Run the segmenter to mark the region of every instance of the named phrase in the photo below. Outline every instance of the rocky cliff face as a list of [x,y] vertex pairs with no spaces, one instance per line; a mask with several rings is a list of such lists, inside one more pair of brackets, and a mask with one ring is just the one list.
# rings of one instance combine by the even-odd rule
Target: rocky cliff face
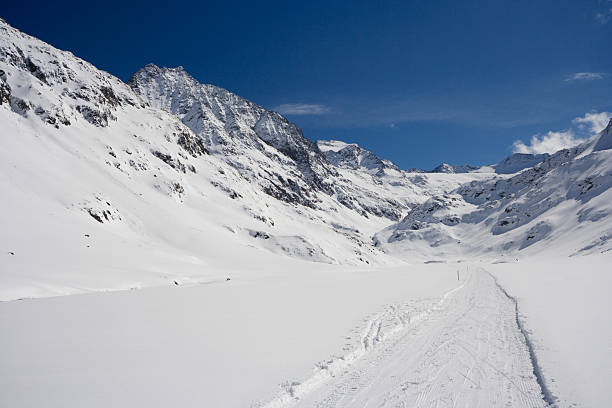
[[259,184],[264,191],[282,200],[313,206],[316,201],[313,195],[314,190],[331,193],[331,177],[337,176],[336,170],[321,153],[316,145],[304,137],[300,129],[277,113],[266,109],[219,87],[198,82],[182,68],[162,68],[150,64],[134,74],[129,83],[132,89],[152,105],[175,115],[196,134],[207,148],[228,157],[228,161],[241,170],[245,177]]
[[143,107],[147,104],[132,92],[128,86],[108,73],[98,70],[93,66],[68,52],[58,50],[40,41],[32,41],[31,37],[12,27],[0,18],[0,60],[3,64],[0,74],[0,105],[4,104],[23,117],[36,117],[50,125],[59,128],[84,120],[98,127],[105,127],[116,118],[115,113],[118,107],[124,106]]
[[348,169],[366,171],[374,175],[384,176],[386,170],[390,170],[399,171],[399,168],[391,161],[382,159],[375,154],[362,148],[356,144],[350,144],[339,141],[329,140],[331,141],[320,140],[316,142],[320,149],[330,162],[335,166]]

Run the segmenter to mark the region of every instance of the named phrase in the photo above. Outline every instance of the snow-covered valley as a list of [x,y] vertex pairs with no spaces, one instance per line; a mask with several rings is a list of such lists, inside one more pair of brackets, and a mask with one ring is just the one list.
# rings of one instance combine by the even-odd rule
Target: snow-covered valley
[[612,327],[606,314],[612,282],[612,121],[583,144],[551,154],[515,154],[494,164],[482,166],[439,166],[431,172],[407,170],[356,145],[337,141],[311,141],[285,117],[216,86],[200,83],[182,68],[144,67],[127,83],[68,53],[21,32],[0,19],[0,188],[2,192],[0,226],[0,405],[13,407],[150,406],[305,406],[605,407],[612,368]]

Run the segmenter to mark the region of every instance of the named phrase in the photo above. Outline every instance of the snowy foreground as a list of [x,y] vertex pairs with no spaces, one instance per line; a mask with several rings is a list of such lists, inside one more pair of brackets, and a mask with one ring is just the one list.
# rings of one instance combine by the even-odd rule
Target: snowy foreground
[[215,283],[26,300],[0,304],[0,405],[13,407],[176,406],[186,407],[305,406],[369,406],[542,407],[554,401],[557,406],[606,407],[612,360],[610,349],[612,326],[608,317],[612,280],[607,270],[610,256],[591,257],[553,263],[537,261],[492,264],[485,262],[407,265],[399,268],[357,270],[323,267],[249,275]]

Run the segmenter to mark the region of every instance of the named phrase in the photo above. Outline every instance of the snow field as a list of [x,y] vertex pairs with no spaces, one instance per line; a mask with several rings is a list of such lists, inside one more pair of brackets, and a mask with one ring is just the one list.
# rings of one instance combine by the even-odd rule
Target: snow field
[[[200,285],[149,288],[131,291],[98,293],[0,303],[0,405],[15,407],[38,406],[55,407],[78,406],[138,406],[161,407],[171,405],[184,407],[197,406],[245,407],[272,400],[288,382],[302,382],[320,369],[321,365],[360,348],[368,325],[374,317],[393,306],[413,314],[432,302],[438,302],[443,295],[458,285],[455,268],[447,265],[420,265],[386,269],[348,270],[342,267],[303,263],[310,268],[288,270],[271,268],[265,273],[245,273],[232,276],[232,280]],[[382,320],[392,328],[398,324],[390,314]],[[367,338],[373,343],[377,336],[372,332]]]

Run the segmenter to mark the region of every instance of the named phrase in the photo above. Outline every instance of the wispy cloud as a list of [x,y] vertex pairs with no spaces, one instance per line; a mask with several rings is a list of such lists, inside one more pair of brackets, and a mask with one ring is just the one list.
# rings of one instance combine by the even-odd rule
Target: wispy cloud
[[601,24],[603,25],[607,24],[611,19],[612,21],[612,7],[609,6],[612,2],[612,1],[608,0],[607,4],[605,4],[605,9],[595,15],[595,20]]
[[612,116],[612,113],[608,112],[601,112],[599,113],[594,112],[586,114],[582,117],[575,118],[572,122],[575,124],[577,124],[580,129],[585,129],[592,134],[596,134],[603,130],[608,125],[609,121]]
[[277,106],[272,109],[282,114],[291,115],[319,115],[324,114],[329,112],[330,110],[327,106],[319,104],[301,104],[298,103],[294,104],[282,104]]
[[589,72],[577,72],[579,73],[574,73],[566,77],[565,81],[586,81],[599,80],[604,79],[607,75],[607,73]]
[[563,131],[550,131],[544,134],[537,134],[532,136],[529,144],[525,144],[520,140],[513,142],[513,151],[516,153],[528,153],[532,154],[553,153],[562,149],[573,147],[583,142],[589,137],[595,135],[605,128],[612,114],[609,112],[592,112],[576,118],[572,120],[573,127]]

